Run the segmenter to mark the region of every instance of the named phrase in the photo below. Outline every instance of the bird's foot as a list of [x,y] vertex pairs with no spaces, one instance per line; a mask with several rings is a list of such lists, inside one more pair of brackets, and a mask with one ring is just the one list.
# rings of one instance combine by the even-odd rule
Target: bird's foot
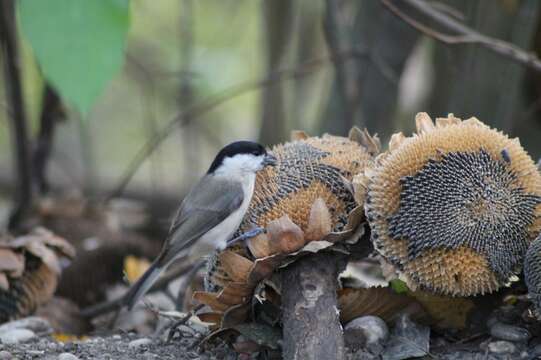
[[246,241],[258,235],[266,232],[265,228],[260,227],[256,227],[244,233],[237,237],[232,239],[227,242],[227,247],[229,247],[241,241]]

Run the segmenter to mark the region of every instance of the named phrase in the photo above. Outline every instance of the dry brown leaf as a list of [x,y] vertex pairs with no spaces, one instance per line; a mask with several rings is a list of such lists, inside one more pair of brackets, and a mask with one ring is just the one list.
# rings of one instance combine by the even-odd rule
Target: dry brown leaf
[[306,132],[299,130],[293,130],[292,132],[291,130],[290,137],[291,141],[303,140],[309,138],[309,136]]
[[0,272],[7,272],[13,277],[19,277],[23,272],[25,267],[23,255],[15,252],[14,250],[7,248],[0,248]]
[[9,289],[9,282],[5,273],[0,273],[0,289],[6,291],[10,290]]
[[417,132],[419,134],[426,132],[432,131],[435,127],[434,123],[430,117],[426,112],[421,112],[417,114],[416,113],[415,120]]
[[66,343],[77,342],[84,341],[88,340],[89,336],[79,336],[70,334],[60,333],[54,333],[51,335],[53,339],[59,342]]
[[284,256],[280,254],[276,254],[265,258],[259,259],[255,261],[253,266],[249,273],[248,282],[253,288],[262,280],[271,276],[274,270],[280,265],[282,260]]
[[250,270],[253,264],[253,262],[246,258],[230,250],[226,250],[219,254],[219,260],[223,267],[225,271],[231,278],[235,282],[246,283],[247,281]]
[[229,305],[223,303],[217,300],[217,293],[212,293],[199,291],[195,291],[192,298],[196,300],[200,303],[204,304],[208,306],[215,312],[223,312],[229,308]]
[[202,322],[213,324],[220,324],[223,315],[222,313],[214,312],[207,312],[205,313],[198,313],[197,316]]
[[225,288],[217,295],[217,300],[227,305],[234,305],[242,303],[244,303],[247,301],[247,297],[236,293],[226,288]]
[[240,283],[234,283],[229,282],[223,289],[224,292],[233,294],[237,294],[241,296],[246,296],[251,295],[253,291],[253,287],[249,286],[248,284]]
[[300,227],[293,223],[287,215],[284,216],[276,220],[270,222],[267,227],[267,232],[270,238],[270,244],[271,253],[276,254],[288,254],[298,250],[304,246],[305,242],[304,234]]
[[475,306],[473,300],[461,297],[455,297],[441,296],[422,291],[415,291],[413,292],[409,292],[409,295],[417,300],[427,312],[433,320],[435,325],[441,328],[461,329],[465,328],[470,314]]
[[46,246],[43,242],[38,239],[33,239],[27,243],[25,247],[27,251],[28,251],[37,257],[52,270],[57,274],[60,274],[61,270],[59,259],[56,253],[51,249]]
[[354,141],[358,143],[363,146],[370,155],[374,156],[380,152],[381,148],[381,144],[379,139],[377,135],[371,136],[366,128],[362,131],[357,127],[355,126],[351,128],[348,136],[349,140]]
[[399,132],[392,135],[390,140],[389,141],[389,151],[395,151],[402,143],[406,138],[402,132]]
[[131,255],[129,255],[124,258],[124,264],[123,268],[126,275],[127,280],[131,283],[133,283],[139,279],[145,272],[149,267],[150,263],[147,259],[141,258],[136,257]]
[[37,236],[41,236],[46,244],[51,247],[60,252],[60,254],[68,258],[72,258],[75,257],[76,253],[75,249],[68,241],[63,238],[56,235],[50,231],[43,228],[38,228],[32,232]]
[[245,322],[249,315],[251,307],[250,304],[240,304],[232,307],[225,311],[222,320],[221,324],[221,328],[231,328],[237,325]]
[[357,174],[352,180],[352,184],[354,191],[354,197],[357,203],[358,204],[362,206],[364,205],[365,200],[367,192],[367,188],[368,180],[367,176],[363,173]]
[[310,241],[317,241],[322,239],[331,232],[332,226],[331,216],[325,202],[322,198],[317,198],[312,205],[311,209],[307,228],[305,234],[305,242]]
[[252,255],[256,258],[262,258],[271,255],[270,242],[269,237],[266,233],[262,233],[252,238],[248,241],[248,247]]
[[389,288],[373,287],[375,288],[363,288],[359,289],[347,288],[338,291],[338,300],[340,311],[340,317],[342,322],[348,322],[357,317],[368,315],[374,315],[380,317],[387,322],[391,320],[395,315],[415,302],[414,300],[406,295],[397,294]]

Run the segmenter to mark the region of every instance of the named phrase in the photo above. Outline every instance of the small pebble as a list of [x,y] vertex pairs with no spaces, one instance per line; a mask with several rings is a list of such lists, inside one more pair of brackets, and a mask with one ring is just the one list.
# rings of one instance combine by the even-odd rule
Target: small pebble
[[141,355],[144,360],[152,360],[160,358],[158,356],[158,355],[148,352],[146,353],[145,353]]
[[529,340],[531,336],[527,329],[516,326],[499,323],[495,323],[490,329],[490,333],[493,337],[498,339],[516,342],[525,342]]
[[36,336],[34,332],[30,330],[26,329],[19,329],[15,328],[6,332],[0,333],[0,342],[7,344],[17,344],[28,341]]
[[420,357],[425,356],[429,353],[430,333],[430,328],[426,326],[418,324],[410,320],[408,314],[401,314],[397,320],[392,334],[386,344],[385,349],[381,357],[384,360],[399,360],[408,359],[414,357]]
[[38,317],[33,316],[25,318],[8,322],[4,324],[0,325],[0,333],[9,332],[15,329],[27,329],[32,331],[36,333],[51,333],[53,330],[49,322],[45,319]]
[[497,323],[498,323],[498,320],[496,316],[491,316],[487,319],[486,324],[487,328],[489,329]]
[[122,339],[121,335],[116,334],[111,337],[115,340],[120,340]]
[[344,330],[345,332],[352,331],[360,331],[365,338],[367,344],[374,343],[381,343],[386,341],[389,335],[389,331],[387,326],[385,322],[380,318],[376,316],[362,316],[351,321],[345,326]]
[[495,341],[488,344],[488,349],[491,353],[500,354],[511,354],[515,352],[516,350],[516,346],[512,343],[508,341]]
[[531,351],[531,355],[534,357],[541,357],[541,344],[537,344]]
[[57,359],[60,360],[78,360],[80,359],[76,356],[70,353],[65,352],[60,354]]
[[12,358],[12,354],[7,351],[0,351],[0,360],[11,360]]
[[38,350],[28,350],[27,349],[26,354],[33,356],[43,355],[45,352],[46,351]]
[[136,349],[141,347],[150,345],[152,342],[152,340],[148,338],[142,338],[131,341],[128,345],[128,347],[132,349]]

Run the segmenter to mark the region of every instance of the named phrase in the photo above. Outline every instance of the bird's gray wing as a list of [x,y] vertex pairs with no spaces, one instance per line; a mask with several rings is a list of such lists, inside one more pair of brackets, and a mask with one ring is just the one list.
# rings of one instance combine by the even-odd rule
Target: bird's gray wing
[[196,185],[192,189],[183,201],[171,226],[165,246],[160,257],[160,263],[164,265],[174,258],[179,252],[191,246],[194,242],[211,229],[223,221],[229,215],[240,207],[244,198],[243,190],[241,184],[223,179],[216,178],[211,175],[205,177]]

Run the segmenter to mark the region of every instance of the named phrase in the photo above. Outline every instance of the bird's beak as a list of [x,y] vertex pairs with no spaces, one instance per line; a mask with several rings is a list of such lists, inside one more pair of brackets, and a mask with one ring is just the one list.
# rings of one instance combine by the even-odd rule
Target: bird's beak
[[277,162],[277,161],[276,157],[271,154],[266,154],[263,160],[263,166],[275,166]]

